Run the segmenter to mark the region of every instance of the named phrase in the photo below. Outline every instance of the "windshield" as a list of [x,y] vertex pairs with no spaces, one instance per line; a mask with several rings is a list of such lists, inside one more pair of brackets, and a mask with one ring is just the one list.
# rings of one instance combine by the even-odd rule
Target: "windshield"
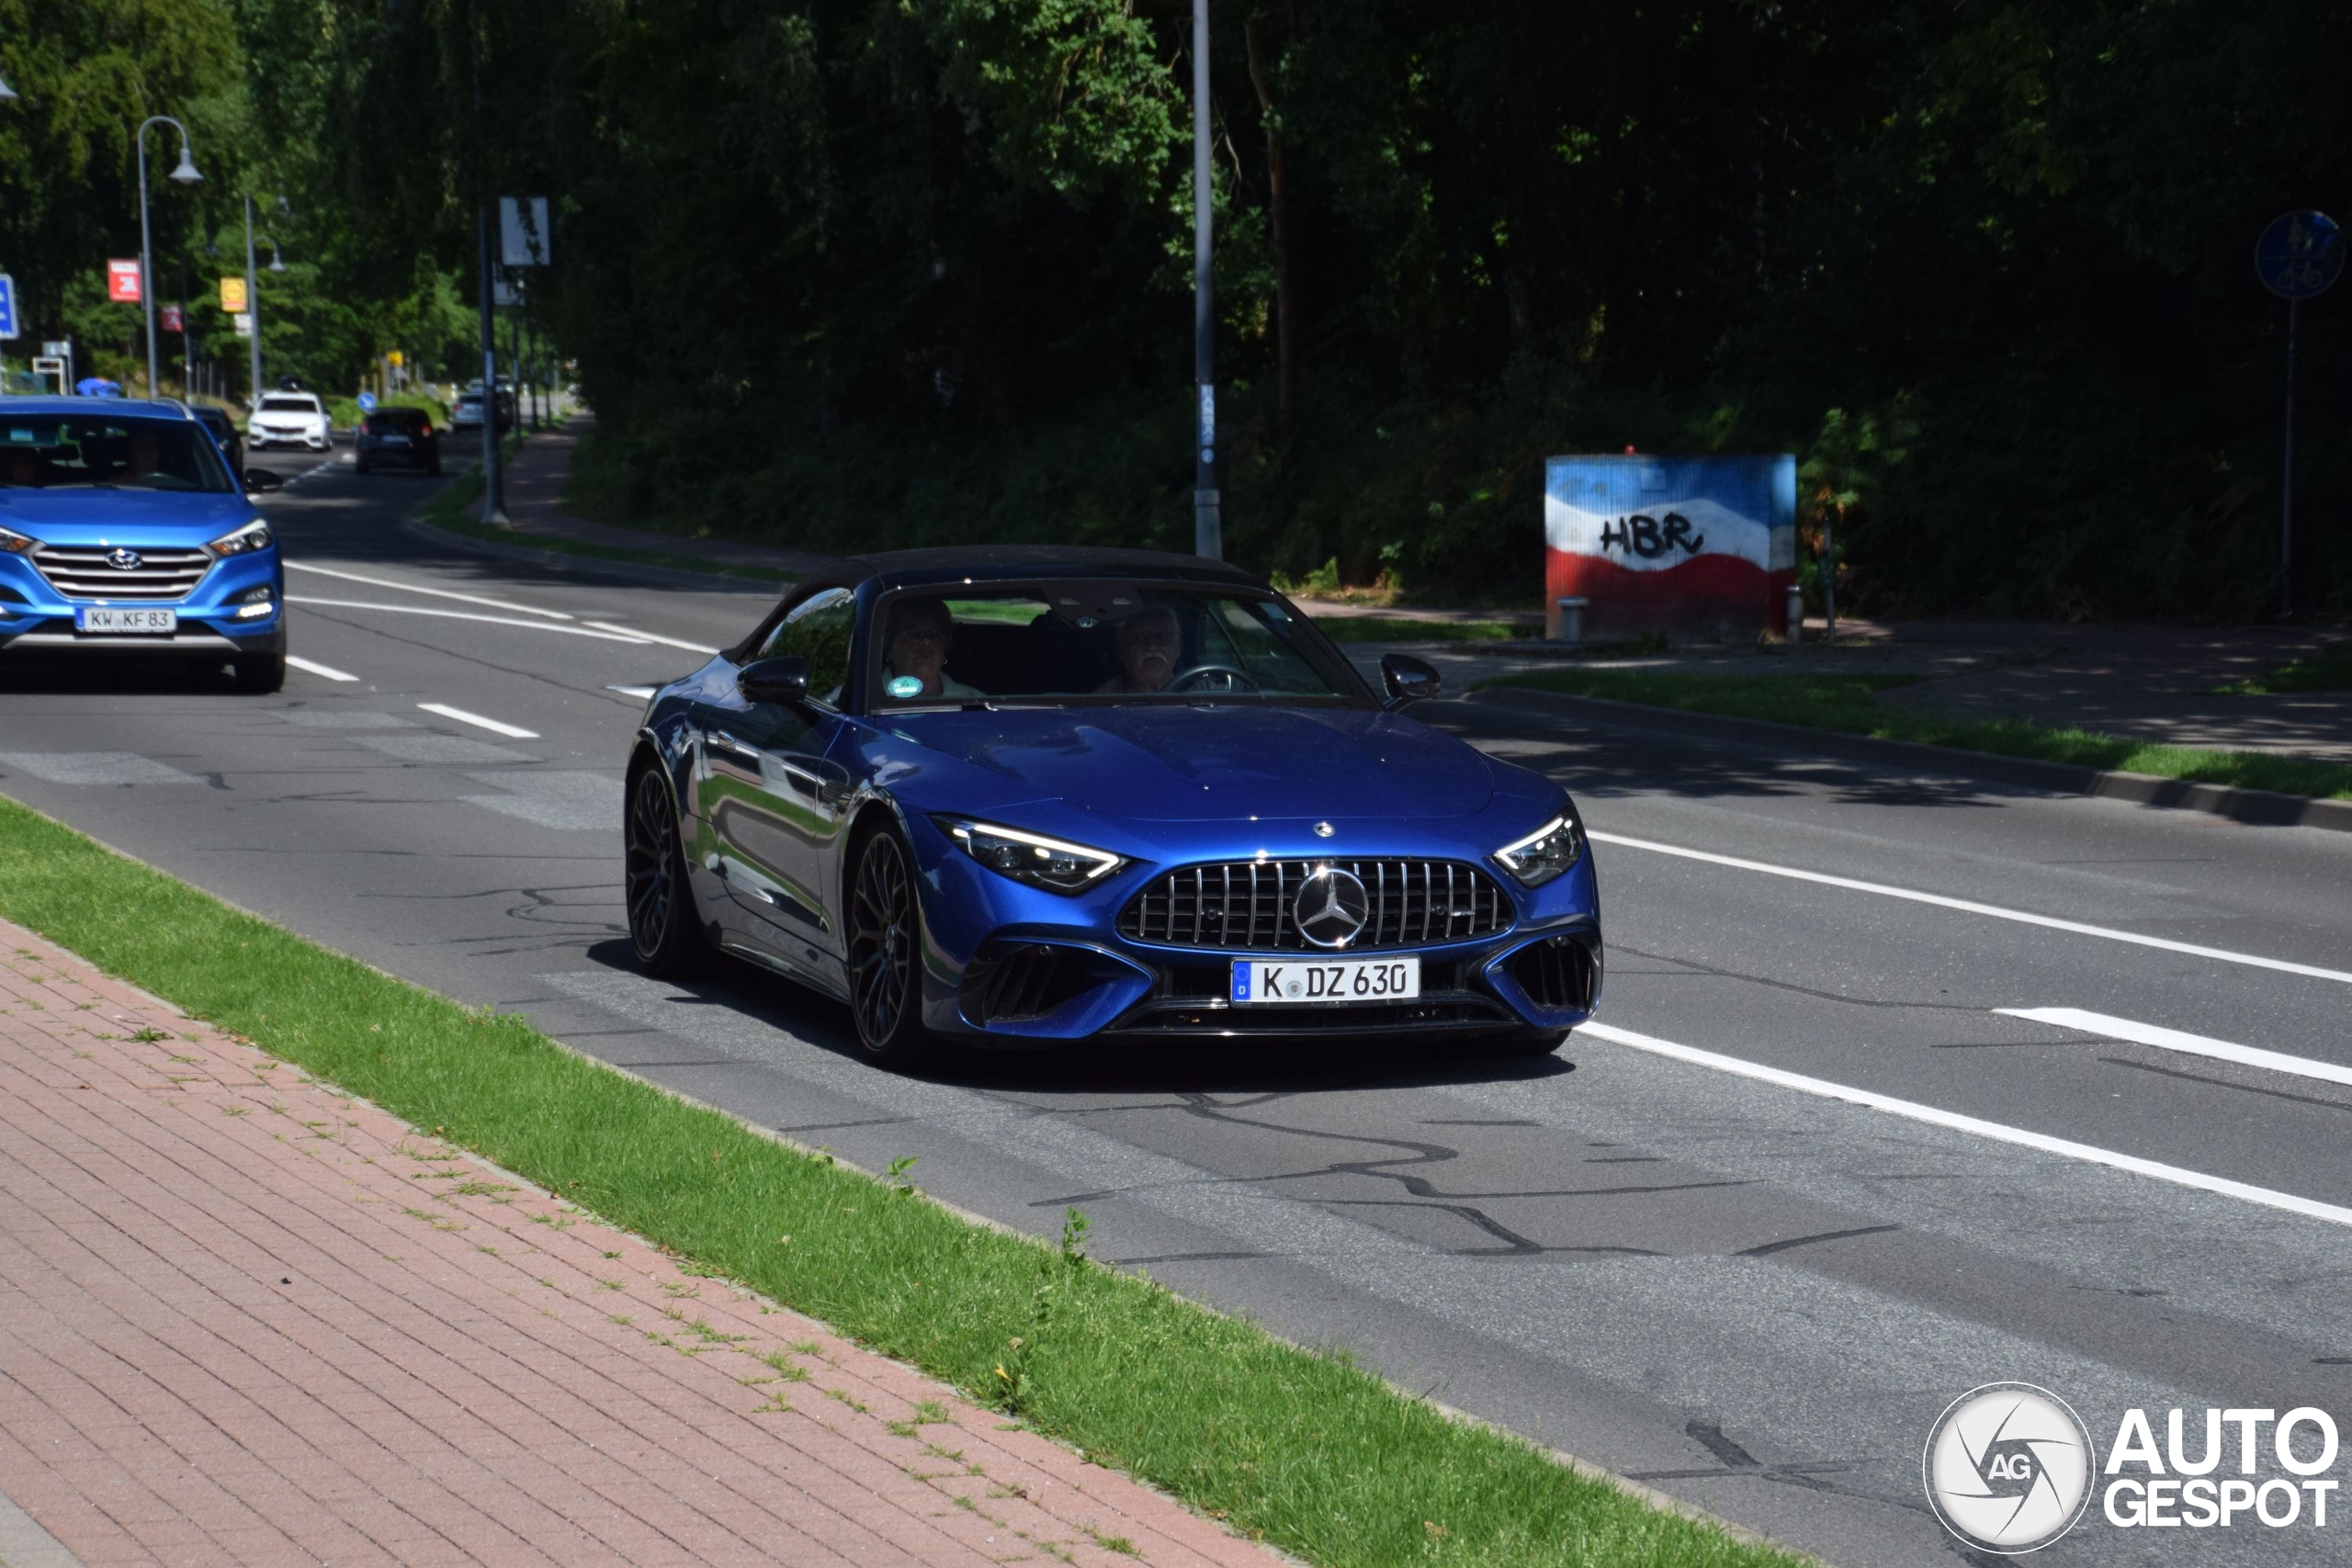
[[265,396],[260,406],[260,412],[315,414],[322,411],[314,400],[305,398]]
[[51,416],[0,417],[0,485],[18,489],[117,488],[214,492],[233,491],[235,484],[212,441],[194,422]]
[[872,704],[891,711],[984,702],[1052,706],[1218,702],[1319,705],[1351,705],[1364,700],[1360,684],[1289,608],[1268,595],[1114,581],[902,591],[886,600],[876,619]]

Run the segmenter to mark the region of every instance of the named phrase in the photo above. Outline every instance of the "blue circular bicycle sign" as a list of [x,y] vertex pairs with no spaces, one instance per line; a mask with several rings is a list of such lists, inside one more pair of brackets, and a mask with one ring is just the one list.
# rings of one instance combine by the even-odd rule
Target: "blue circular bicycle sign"
[[2278,296],[2293,301],[2312,298],[2333,285],[2344,267],[2346,248],[2343,232],[2334,220],[2315,210],[2297,210],[2281,215],[2265,229],[2256,249],[2256,269],[2262,283]]

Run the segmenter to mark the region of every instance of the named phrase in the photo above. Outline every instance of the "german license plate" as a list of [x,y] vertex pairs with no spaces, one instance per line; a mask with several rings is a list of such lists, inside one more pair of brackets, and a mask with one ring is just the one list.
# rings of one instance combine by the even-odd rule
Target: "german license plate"
[[177,619],[175,611],[164,609],[100,607],[80,607],[75,610],[75,629],[85,633],[124,635],[174,635],[176,630]]
[[1365,1003],[1417,998],[1419,995],[1419,961],[1417,955],[1374,959],[1328,961],[1293,960],[1236,960],[1231,964],[1229,1000],[1236,1005]]

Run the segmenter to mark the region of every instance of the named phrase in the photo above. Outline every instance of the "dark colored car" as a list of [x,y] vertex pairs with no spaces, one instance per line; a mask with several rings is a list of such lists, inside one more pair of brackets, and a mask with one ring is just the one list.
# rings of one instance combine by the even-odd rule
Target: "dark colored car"
[[245,471],[245,451],[243,435],[226,412],[215,406],[204,404],[190,404],[188,408],[198,423],[213,435],[232,470],[242,480]]
[[278,691],[284,681],[288,636],[284,615],[284,573],[275,536],[247,495],[279,488],[279,477],[258,468],[232,475],[217,443],[187,408],[175,403],[113,399],[10,397],[0,400],[0,663],[25,658],[162,660],[232,668],[240,689],[256,694]]
[[384,466],[409,466],[436,475],[441,472],[440,434],[425,411],[410,408],[379,409],[366,415],[359,429],[355,464],[361,474]]
[[917,1063],[944,1040],[1029,1048],[1103,1036],[1422,1036],[1494,1054],[1548,1053],[1597,1007],[1603,971],[1596,878],[1577,807],[1550,778],[1485,754],[1397,711],[1439,685],[1429,664],[1390,654],[1376,693],[1313,623],[1259,579],[1220,563],[1156,552],[1005,547],[901,551],[833,563],[799,582],[749,635],[651,699],[627,767],[625,901],[635,954],[653,974],[682,974],[716,950],[848,1002],[863,1050],[884,1066]]

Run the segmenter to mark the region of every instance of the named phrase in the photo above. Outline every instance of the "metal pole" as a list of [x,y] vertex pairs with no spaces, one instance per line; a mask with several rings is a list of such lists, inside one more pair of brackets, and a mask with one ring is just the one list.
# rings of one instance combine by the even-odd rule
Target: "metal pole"
[[494,288],[489,198],[484,197],[478,199],[478,243],[480,275],[480,330],[482,361],[483,494],[481,522],[506,525],[500,460],[496,392],[497,357],[494,310]]
[[2292,506],[2294,485],[2294,391],[2298,312],[2299,300],[2289,299],[2283,447],[2279,613],[2284,615],[2291,614]]
[[1825,608],[1825,642],[1834,643],[1836,632],[1835,565],[1833,525],[1828,513],[1825,512],[1822,527],[1820,582]]
[[1210,85],[1208,0],[1193,0],[1193,28],[1195,236],[1195,363],[1196,403],[1195,554],[1215,560],[1222,558],[1221,505],[1216,465],[1216,394],[1213,362],[1214,336],[1213,280],[1213,206],[1209,89]]
[[262,341],[253,224],[253,201],[249,194],[243,197],[246,249],[246,296],[250,330],[249,336],[250,366],[249,409],[257,410],[263,385]]
[[145,327],[148,378],[148,397],[153,398],[159,394],[156,330],[152,268],[150,225],[148,207],[147,164],[144,137],[147,127],[142,123],[138,133],[138,159],[141,238],[141,284]]

